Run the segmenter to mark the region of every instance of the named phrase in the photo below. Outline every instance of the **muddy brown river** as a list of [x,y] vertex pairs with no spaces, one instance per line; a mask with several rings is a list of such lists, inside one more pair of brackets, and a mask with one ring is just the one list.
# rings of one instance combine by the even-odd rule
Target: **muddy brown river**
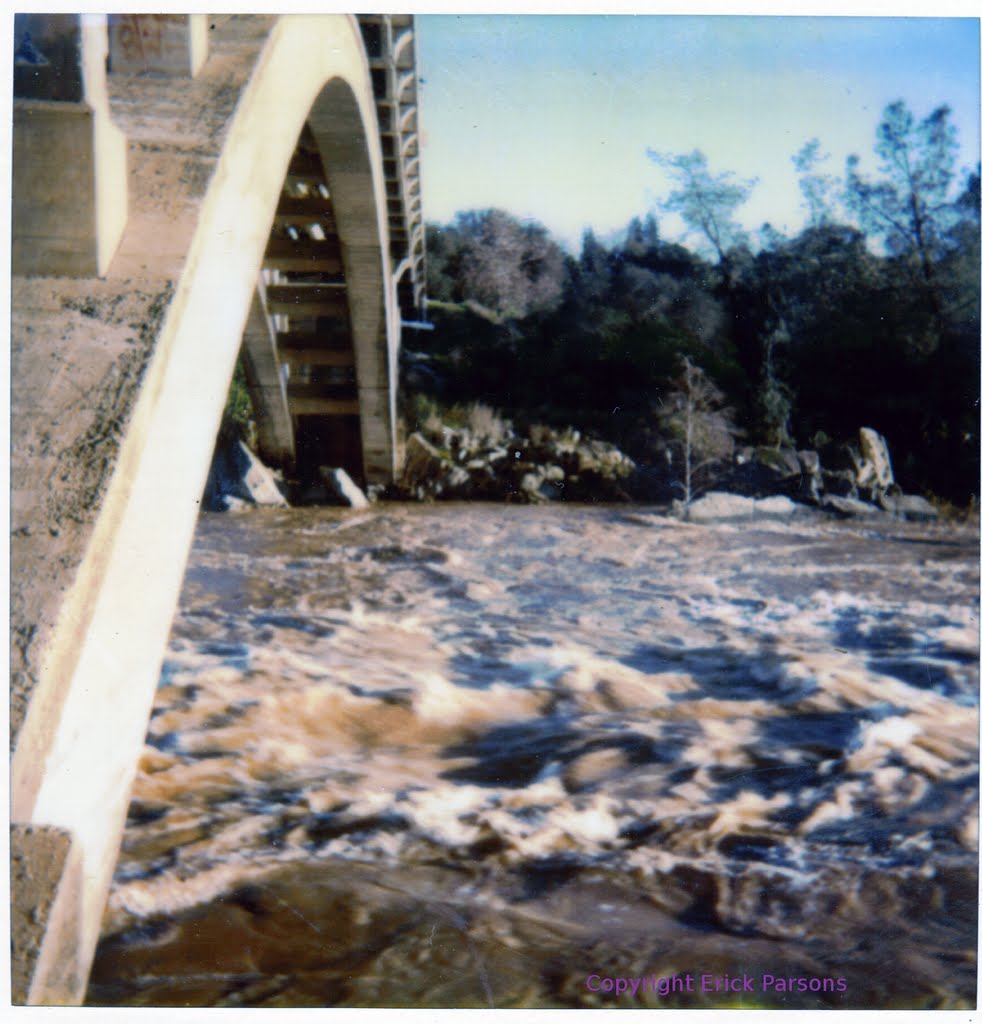
[[90,1005],[246,1006],[955,1008],[975,1006],[978,833],[979,552],[977,528],[813,521],[704,527],[677,523],[648,509],[610,506],[380,505],[366,512],[308,509],[202,516],[157,694],[87,1000]]

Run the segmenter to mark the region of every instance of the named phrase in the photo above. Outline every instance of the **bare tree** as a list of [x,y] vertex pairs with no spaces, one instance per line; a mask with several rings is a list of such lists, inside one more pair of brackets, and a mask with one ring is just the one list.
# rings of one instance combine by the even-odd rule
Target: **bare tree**
[[657,412],[658,422],[680,449],[683,477],[680,483],[683,495],[683,504],[687,508],[691,503],[706,469],[713,464],[731,458],[738,429],[733,422],[731,410],[725,407],[723,393],[701,368],[693,364],[689,357],[681,357],[681,371],[671,391]]
[[521,221],[500,209],[460,212],[453,225],[461,237],[460,276],[463,297],[477,300],[500,315],[521,318],[531,313],[555,309],[561,301],[566,272],[566,264],[562,251],[542,225],[532,221]]

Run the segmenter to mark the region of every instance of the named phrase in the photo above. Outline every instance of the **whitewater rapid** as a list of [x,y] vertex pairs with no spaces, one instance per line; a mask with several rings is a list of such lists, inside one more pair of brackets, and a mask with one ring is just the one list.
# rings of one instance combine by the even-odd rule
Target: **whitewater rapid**
[[[979,637],[978,535],[968,528],[807,521],[707,526],[681,524],[647,509],[609,506],[382,505],[365,512],[313,509],[202,516],[157,694],[88,997],[90,1003],[229,1005],[953,1007],[975,1005]],[[619,979],[686,978],[672,991]]]

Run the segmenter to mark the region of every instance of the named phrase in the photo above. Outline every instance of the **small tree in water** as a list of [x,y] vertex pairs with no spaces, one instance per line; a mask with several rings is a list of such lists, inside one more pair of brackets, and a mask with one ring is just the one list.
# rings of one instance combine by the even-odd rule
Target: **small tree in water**
[[686,356],[681,358],[681,371],[670,392],[656,414],[661,428],[672,438],[681,454],[683,478],[679,483],[682,489],[684,508],[688,508],[708,467],[732,456],[738,429],[733,422],[731,409],[724,407],[724,395],[707,374]]

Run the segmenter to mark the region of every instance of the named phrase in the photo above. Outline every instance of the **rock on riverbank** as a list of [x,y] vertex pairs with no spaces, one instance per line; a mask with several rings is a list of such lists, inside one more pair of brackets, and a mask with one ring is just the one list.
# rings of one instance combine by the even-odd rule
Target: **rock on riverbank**
[[633,461],[609,443],[582,437],[579,432],[570,428],[560,431],[545,427],[531,427],[528,438],[517,435],[507,426],[489,434],[465,427],[441,427],[413,433],[407,441],[405,466],[394,496],[418,499],[501,500],[524,503],[536,503],[554,500],[589,501],[623,501],[631,498],[624,484],[635,469]]
[[263,463],[234,431],[223,429],[218,439],[202,501],[203,508],[207,511],[233,511],[251,506],[289,508],[276,474]]
[[[672,500],[678,497],[677,467],[666,472],[652,466],[638,466],[612,444],[584,437],[572,428],[531,427],[527,437],[517,435],[508,424],[496,419],[491,430],[433,424],[409,435],[404,470],[390,496],[409,500],[454,499],[536,503],[559,500],[581,501]],[[937,519],[937,510],[922,496],[904,495],[894,478],[887,441],[872,428],[861,428],[857,443],[829,443],[814,451],[764,447],[740,449],[730,463],[717,467],[712,479],[712,490],[686,508],[673,501],[678,513],[695,522],[764,518],[785,519],[809,506],[840,518],[889,516],[923,523]]]
[[[937,519],[938,511],[924,497],[904,494],[894,478],[888,446],[885,438],[873,429],[864,427],[859,431],[858,443],[828,443],[815,450],[799,450],[768,447],[744,448],[736,453],[732,463],[719,467],[712,477],[712,491],[689,506],[686,517],[698,521],[754,517],[754,504],[760,505],[762,499],[786,498],[800,506],[810,506],[840,518],[874,518],[888,515],[909,521],[928,522]],[[678,487],[667,477],[660,482],[666,495],[677,496]]]

